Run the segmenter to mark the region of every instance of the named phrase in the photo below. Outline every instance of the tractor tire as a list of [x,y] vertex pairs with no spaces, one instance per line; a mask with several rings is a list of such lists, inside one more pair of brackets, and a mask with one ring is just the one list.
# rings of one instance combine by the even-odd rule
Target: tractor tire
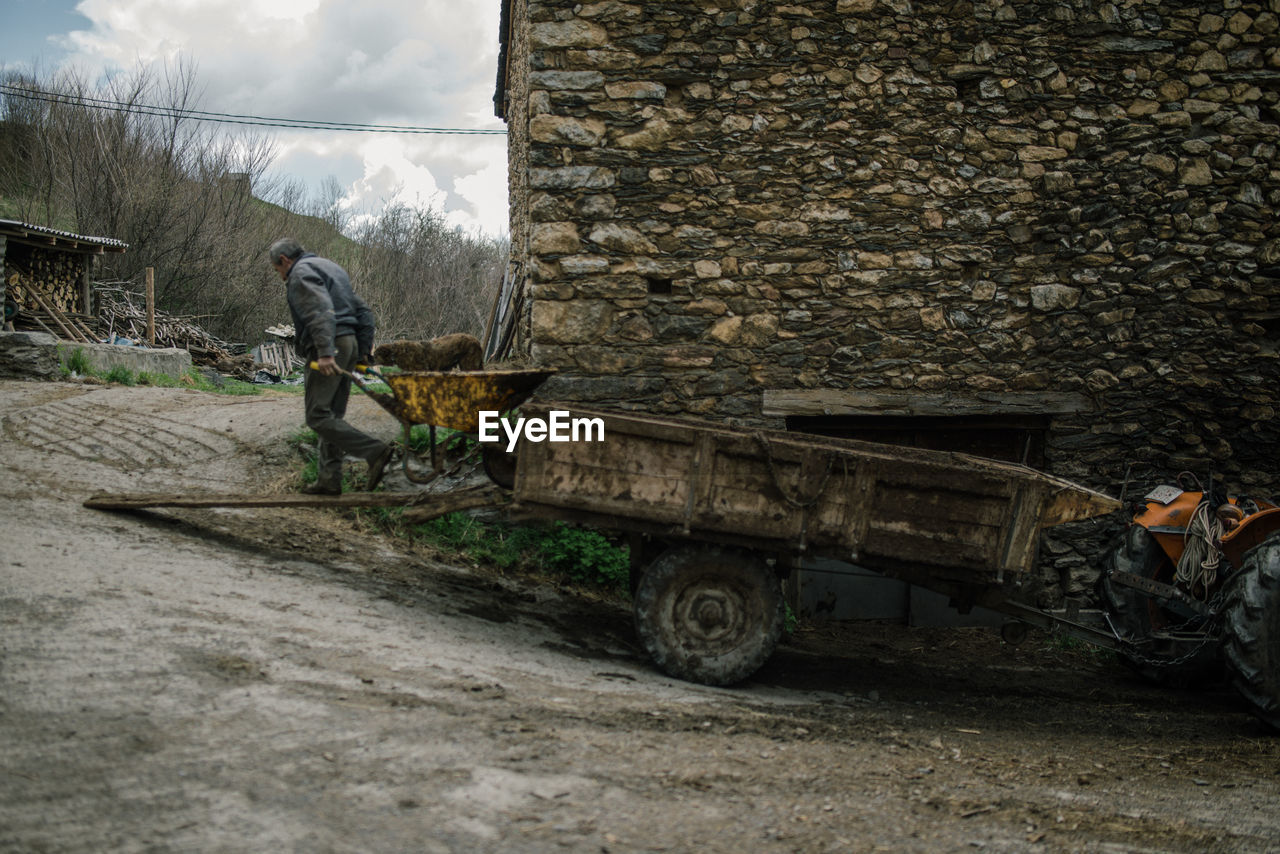
[[780,580],[762,560],[744,552],[711,546],[679,546],[664,553],[645,570],[633,597],[636,629],[643,646],[660,669],[677,678],[709,685],[729,685],[742,681],[759,669],[775,650],[782,632],[785,612]]
[[[1141,644],[1163,629],[1184,622],[1185,618],[1169,613],[1155,600],[1136,589],[1112,581],[1108,571],[1116,570],[1167,583],[1172,583],[1174,568],[1171,561],[1150,532],[1140,525],[1132,525],[1120,537],[1105,559],[1105,568],[1098,585],[1099,597],[1112,627],[1122,640]],[[1189,658],[1179,653],[1157,650],[1144,653],[1120,651],[1120,655],[1125,664],[1152,682],[1169,687],[1182,688],[1207,684],[1221,679],[1222,667],[1217,639],[1211,639]]]
[[1245,556],[1242,567],[1229,583],[1225,598],[1223,652],[1232,683],[1256,715],[1274,729],[1280,730],[1280,532],[1271,536]]

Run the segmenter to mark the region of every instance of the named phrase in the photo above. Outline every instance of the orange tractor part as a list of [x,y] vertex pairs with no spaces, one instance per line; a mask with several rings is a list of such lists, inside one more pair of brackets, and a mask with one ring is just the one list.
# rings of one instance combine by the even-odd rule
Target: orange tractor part
[[[1280,508],[1265,502],[1258,502],[1259,510],[1248,515],[1240,505],[1239,499],[1232,497],[1214,511],[1224,530],[1219,542],[1222,551],[1233,567],[1239,567],[1246,553],[1280,528]],[[1147,528],[1176,567],[1185,549],[1186,530],[1204,496],[1204,492],[1184,491],[1167,503],[1154,499],[1147,500],[1144,508],[1135,514],[1133,522]]]

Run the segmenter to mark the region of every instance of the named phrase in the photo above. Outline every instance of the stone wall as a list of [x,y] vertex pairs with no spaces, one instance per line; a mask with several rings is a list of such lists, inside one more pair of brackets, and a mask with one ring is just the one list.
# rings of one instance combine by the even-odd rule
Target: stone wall
[[[1276,491],[1280,313],[1280,36],[1280,0],[1261,2],[919,2],[880,0],[768,3],[751,0],[647,3],[522,0],[513,6],[513,62],[508,69],[513,251],[525,270],[532,313],[523,343],[535,360],[563,371],[547,393],[602,404],[776,425],[783,413],[765,408],[772,393],[838,395],[868,392],[973,402],[1078,396],[1089,405],[1052,416],[1045,465],[1057,473],[1117,494],[1127,469],[1139,488],[1188,468],[1257,495]],[[1071,532],[1045,542],[1071,581],[1096,562],[1097,545],[1073,545]]]

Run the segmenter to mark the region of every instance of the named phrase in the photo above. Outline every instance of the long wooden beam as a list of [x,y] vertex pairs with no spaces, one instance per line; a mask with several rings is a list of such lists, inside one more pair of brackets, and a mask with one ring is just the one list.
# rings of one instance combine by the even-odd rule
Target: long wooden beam
[[771,416],[805,415],[810,416],[835,415],[858,416],[918,416],[1043,415],[1069,414],[1089,411],[1095,407],[1083,394],[1045,392],[971,393],[962,396],[949,394],[858,391],[835,389],[783,389],[763,392],[763,414]]
[[332,496],[293,493],[264,495],[242,494],[173,494],[145,493],[121,494],[99,493],[82,502],[86,508],[106,510],[135,510],[162,507],[195,508],[234,507],[317,507],[340,508],[375,507],[403,507],[411,521],[422,521],[452,512],[484,506],[498,506],[509,500],[506,492],[495,486],[489,485],[442,493],[427,493],[355,492]]

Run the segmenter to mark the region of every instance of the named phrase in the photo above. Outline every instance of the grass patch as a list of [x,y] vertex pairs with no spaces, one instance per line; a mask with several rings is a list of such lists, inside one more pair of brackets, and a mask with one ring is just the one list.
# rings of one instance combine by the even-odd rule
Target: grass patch
[[129,386],[133,386],[137,384],[137,379],[134,373],[129,369],[122,366],[115,366],[102,375],[103,379],[110,383],[115,383]]
[[76,374],[81,375],[88,375],[91,371],[91,367],[87,356],[83,348],[77,347],[66,359],[62,366],[64,375]]
[[[172,388],[187,388],[219,394],[238,396],[263,394],[263,386],[230,378],[224,378],[217,384],[193,367],[176,377],[168,374],[143,371],[135,372],[123,366],[116,366],[104,371],[93,368],[86,350],[82,347],[72,347],[59,343],[57,347],[60,370],[63,378],[82,377],[129,386],[146,386]],[[281,386],[290,391],[302,392],[302,386]]]
[[193,367],[177,377],[162,373],[135,372],[123,366],[115,366],[103,372],[92,368],[82,348],[76,348],[60,365],[62,374],[66,379],[75,376],[95,378],[104,382],[129,386],[144,386],[168,388],[186,388],[218,394],[233,396],[249,396],[263,394],[263,386],[225,377],[221,383],[215,384]]
[[[404,508],[361,508],[342,512],[388,534],[425,545],[440,553],[443,559],[462,560],[504,573],[522,573],[616,594],[625,594],[629,587],[629,549],[624,543],[597,530],[569,525],[562,522],[514,524],[475,517],[464,512],[450,514],[416,525],[406,525],[402,518]],[[298,477],[303,485],[316,482],[318,437],[313,430],[303,426],[286,439],[300,457]],[[417,453],[429,450],[429,430],[425,427],[414,427],[409,440]],[[353,490],[362,474],[358,465],[344,470],[343,491]],[[437,429],[437,441],[452,437],[454,431]]]
[[483,521],[463,513],[454,513],[412,527],[407,533],[411,538],[445,552],[453,552],[475,563],[507,571],[518,571],[553,577],[557,580],[616,593],[628,590],[629,554],[627,546],[615,541],[602,532],[563,523],[513,525]]
[[1084,661],[1094,664],[1108,663],[1117,659],[1116,652],[1061,632],[1048,630],[1040,642],[1040,647],[1043,652],[1059,659]]

